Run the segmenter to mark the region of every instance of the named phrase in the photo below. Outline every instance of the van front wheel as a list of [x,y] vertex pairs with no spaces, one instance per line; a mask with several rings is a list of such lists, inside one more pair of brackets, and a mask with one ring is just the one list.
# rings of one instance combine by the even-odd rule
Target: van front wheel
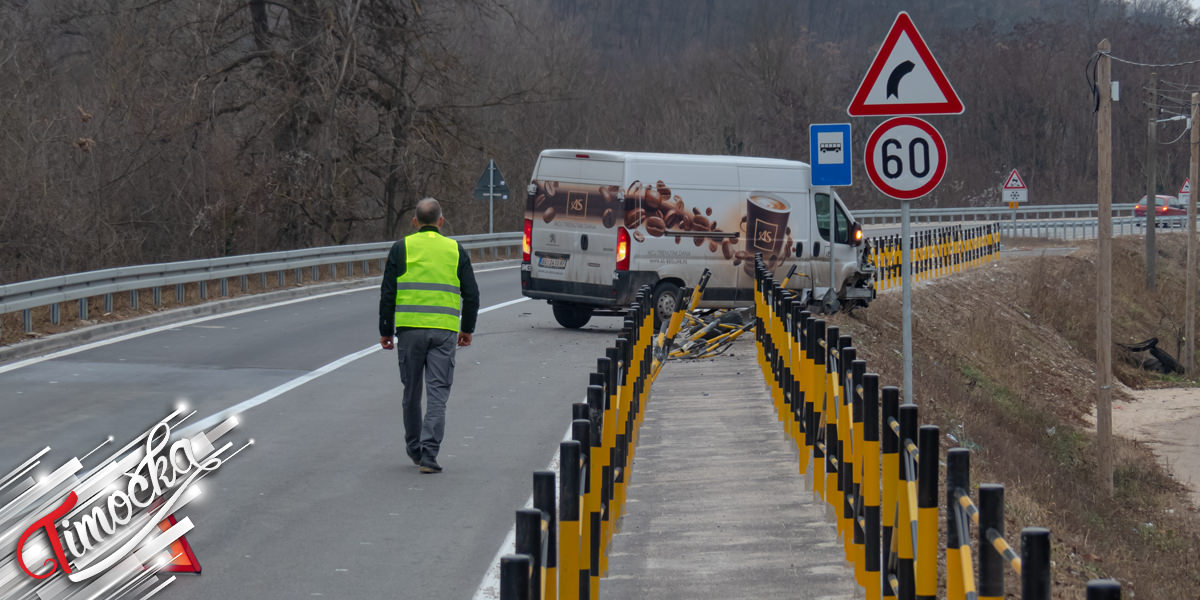
[[565,328],[574,329],[578,329],[586,325],[592,315],[592,308],[585,306],[567,303],[556,302],[552,304],[553,314],[557,322]]
[[680,299],[681,293],[679,287],[673,283],[666,281],[662,281],[656,287],[654,291],[653,298],[655,313],[655,325],[657,329],[661,322],[670,319],[670,315],[677,311],[680,305]]

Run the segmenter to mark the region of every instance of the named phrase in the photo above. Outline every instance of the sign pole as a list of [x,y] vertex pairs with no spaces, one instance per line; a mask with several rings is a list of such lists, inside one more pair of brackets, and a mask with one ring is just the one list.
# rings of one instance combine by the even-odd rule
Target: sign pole
[[904,404],[914,404],[913,397],[912,321],[911,285],[912,279],[911,249],[910,200],[901,200],[902,237],[902,342],[903,364],[903,394]]
[[[1184,364],[1186,374],[1190,377],[1195,377],[1195,347],[1196,287],[1197,239],[1196,235],[1197,223],[1197,194],[1189,192],[1188,209],[1188,231],[1185,306],[1185,343]],[[1189,182],[1194,181],[1200,182],[1200,93],[1193,93],[1191,97],[1191,116]]]
[[494,160],[490,158],[488,167],[489,179],[489,228],[488,230],[489,234],[494,232],[493,217],[494,206],[495,186],[494,180],[495,176]]

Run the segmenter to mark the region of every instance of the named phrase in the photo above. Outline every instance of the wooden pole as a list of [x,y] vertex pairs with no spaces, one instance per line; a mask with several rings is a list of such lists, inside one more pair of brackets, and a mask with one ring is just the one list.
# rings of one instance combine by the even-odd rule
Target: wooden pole
[[[1185,308],[1186,316],[1184,366],[1189,377],[1195,377],[1195,357],[1196,279],[1197,240],[1196,236],[1197,204],[1197,192],[1193,191],[1189,194],[1188,213],[1188,233]],[[1200,181],[1200,93],[1193,93],[1191,99],[1191,115],[1189,183]]]
[[1104,489],[1110,497],[1113,492],[1113,458],[1111,389],[1112,379],[1111,325],[1112,307],[1111,239],[1112,235],[1112,154],[1111,125],[1112,107],[1110,43],[1106,38],[1098,45],[1097,78],[1098,92],[1100,97],[1097,121],[1098,153],[1098,222],[1097,294],[1098,300],[1096,347],[1097,399],[1096,408],[1097,428],[1098,476]]
[[1150,78],[1148,109],[1148,136],[1146,160],[1146,258],[1146,284],[1147,290],[1153,292],[1155,288],[1155,267],[1156,252],[1155,248],[1157,195],[1156,176],[1157,132],[1157,73],[1151,73]]

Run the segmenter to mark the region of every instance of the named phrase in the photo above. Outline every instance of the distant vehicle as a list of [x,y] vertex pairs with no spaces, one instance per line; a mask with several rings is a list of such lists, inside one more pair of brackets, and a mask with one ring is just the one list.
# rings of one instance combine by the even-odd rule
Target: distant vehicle
[[[1175,196],[1165,195],[1156,195],[1155,202],[1155,216],[1178,216],[1187,214],[1187,207],[1180,202]],[[1146,196],[1143,196],[1134,207],[1134,214],[1138,217],[1146,217]]]

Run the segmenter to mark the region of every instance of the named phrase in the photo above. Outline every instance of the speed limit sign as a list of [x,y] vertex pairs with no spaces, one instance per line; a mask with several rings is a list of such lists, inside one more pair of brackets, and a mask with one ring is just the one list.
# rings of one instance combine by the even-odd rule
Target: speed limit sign
[[945,143],[936,129],[926,121],[910,116],[891,118],[878,126],[869,137],[866,147],[865,161],[868,177],[877,188],[886,195],[903,200],[919,198],[933,190],[940,182],[945,172],[947,161],[947,153]]

